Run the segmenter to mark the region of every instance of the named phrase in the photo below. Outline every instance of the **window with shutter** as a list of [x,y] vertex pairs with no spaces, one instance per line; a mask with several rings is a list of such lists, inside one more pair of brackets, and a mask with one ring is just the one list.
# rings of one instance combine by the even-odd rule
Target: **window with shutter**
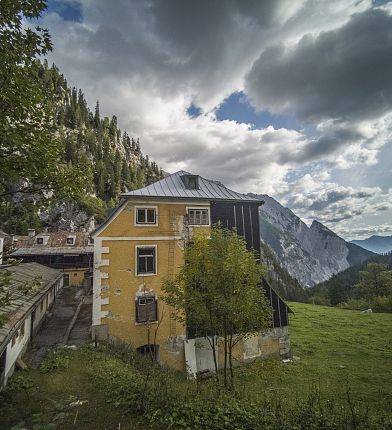
[[145,296],[136,298],[136,323],[142,323],[155,322],[158,320],[157,313],[157,301],[155,296]]

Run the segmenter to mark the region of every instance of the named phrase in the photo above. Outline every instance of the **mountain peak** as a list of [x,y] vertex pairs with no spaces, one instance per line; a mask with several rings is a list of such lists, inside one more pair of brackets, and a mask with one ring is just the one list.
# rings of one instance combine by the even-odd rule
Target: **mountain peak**
[[310,229],[314,231],[322,231],[329,234],[330,235],[339,237],[337,234],[328,228],[320,222],[316,220],[313,220],[312,225],[311,223]]

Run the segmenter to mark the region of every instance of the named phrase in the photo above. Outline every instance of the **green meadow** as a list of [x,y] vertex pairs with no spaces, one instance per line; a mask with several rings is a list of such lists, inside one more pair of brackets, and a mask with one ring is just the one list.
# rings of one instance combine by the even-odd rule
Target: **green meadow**
[[258,361],[236,368],[236,392],[228,393],[213,380],[198,383],[187,380],[181,375],[155,367],[128,347],[119,345],[82,348],[78,350],[55,349],[48,355],[40,369],[31,369],[16,373],[10,380],[9,388],[0,395],[0,429],[12,429],[148,429],[312,429],[392,429],[392,349],[392,314],[364,314],[359,312],[298,303],[289,303],[295,314],[290,317],[290,330],[294,360],[284,363],[278,360]]

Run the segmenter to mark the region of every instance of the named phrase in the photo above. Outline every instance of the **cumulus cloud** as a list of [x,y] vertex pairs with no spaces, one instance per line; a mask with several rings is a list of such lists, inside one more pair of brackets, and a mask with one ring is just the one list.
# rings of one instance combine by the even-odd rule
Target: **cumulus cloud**
[[314,175],[306,174],[295,182],[290,184],[285,184],[279,192],[282,201],[300,216],[309,221],[315,219],[334,229],[338,223],[354,219],[358,219],[365,215],[375,215],[381,212],[392,209],[392,189],[384,191],[379,187],[354,187],[350,186],[346,187],[333,182],[326,178],[325,171],[319,175]]
[[390,77],[392,73],[392,17],[387,10],[371,9],[364,12],[353,15],[349,21],[340,28],[315,35],[307,33],[295,46],[275,45],[265,50],[253,65],[246,81],[246,88],[256,105],[262,109],[267,107],[275,112],[293,112],[300,118],[307,121],[318,121],[328,119],[339,119],[358,120],[377,118],[391,110],[392,100],[392,83]]
[[[78,0],[83,15],[80,22],[65,21],[56,13],[48,13],[41,22],[51,33],[55,48],[51,58],[66,76],[69,83],[82,88],[91,106],[99,98],[102,113],[110,116],[115,114],[122,128],[141,139],[142,149],[167,170],[186,169],[223,182],[239,191],[273,194],[308,219],[313,215],[320,220],[332,223],[368,213],[389,211],[390,202],[381,187],[347,186],[331,179],[336,169],[348,169],[358,166],[376,166],[381,148],[391,141],[392,72],[392,22],[388,7],[373,9],[371,0],[269,0],[265,1],[239,0],[185,2],[181,0],[131,1]],[[256,107],[273,112],[289,113],[312,125],[313,133],[274,127],[259,129],[233,121],[218,121],[213,112],[227,96],[236,91],[244,91]],[[191,102],[201,108],[202,115],[191,119],[186,112]],[[292,174],[301,178],[296,182],[291,179]]]

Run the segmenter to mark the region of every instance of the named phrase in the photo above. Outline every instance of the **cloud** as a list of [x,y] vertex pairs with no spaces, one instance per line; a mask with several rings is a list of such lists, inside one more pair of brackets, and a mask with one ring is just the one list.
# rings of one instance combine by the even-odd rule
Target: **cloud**
[[340,119],[359,120],[377,118],[392,109],[392,83],[390,77],[392,73],[392,16],[385,10],[373,9],[354,15],[343,27],[330,31],[323,32],[318,35],[306,34],[293,48],[282,44],[273,46],[265,50],[253,65],[246,81],[246,90],[260,109],[268,108],[277,113],[293,112],[300,118],[307,121],[318,121],[328,119]]
[[381,224],[370,226],[365,226],[354,228],[343,228],[338,230],[340,235],[344,235],[350,238],[363,239],[367,238],[372,235],[376,234],[377,235],[392,235],[392,224]]
[[336,228],[336,224],[353,219],[358,220],[365,216],[376,215],[381,212],[392,210],[392,189],[384,191],[379,187],[361,187],[343,186],[329,180],[329,176],[322,172],[318,175],[314,175],[306,174],[293,183],[287,183],[283,185],[279,193],[282,202],[289,207],[301,217],[305,218],[308,221],[315,219],[334,229]]
[[[376,168],[381,148],[391,141],[392,118],[391,105],[392,21],[387,8],[373,10],[371,0],[333,0],[322,2],[311,0],[246,1],[242,0],[184,2],[179,0],[134,1],[72,0],[72,5],[80,4],[81,22],[65,21],[58,13],[49,12],[40,23],[49,29],[55,47],[51,58],[65,75],[69,83],[82,88],[91,107],[99,98],[102,115],[116,115],[121,127],[142,140],[142,150],[169,172],[183,168],[223,182],[239,191],[271,194],[285,201],[307,218],[313,215],[330,223],[374,212],[389,212],[389,200],[382,205],[376,202],[387,197],[381,187],[350,187],[332,179],[336,170],[364,166],[369,169]],[[313,124],[299,131],[271,126],[261,129],[233,121],[218,121],[214,113],[225,98],[236,91],[244,91],[257,107],[272,112],[288,113]],[[191,118],[186,111],[192,103],[201,108],[202,114]],[[289,178],[292,174],[302,178],[296,182]]]

